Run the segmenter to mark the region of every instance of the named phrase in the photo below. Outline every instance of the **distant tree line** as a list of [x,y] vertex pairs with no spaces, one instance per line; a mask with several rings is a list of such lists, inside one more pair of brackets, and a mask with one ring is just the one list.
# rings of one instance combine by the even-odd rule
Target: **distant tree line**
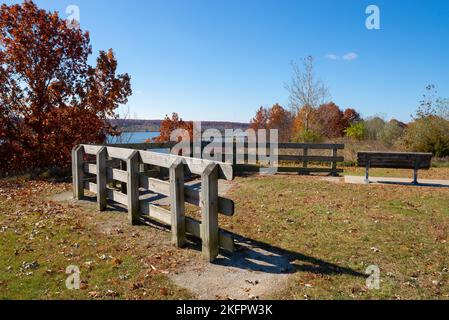
[[427,88],[416,114],[412,115],[413,121],[407,126],[402,139],[403,143],[407,149],[425,152],[430,152],[439,157],[445,157],[449,156],[449,99],[439,97],[434,85],[429,85]]
[[[438,97],[435,86],[429,84],[427,88],[416,114],[412,116],[413,121],[407,124],[395,119],[388,121],[379,116],[370,117],[365,119],[353,108],[342,109],[333,102],[324,103],[316,107],[307,104],[301,107],[297,107],[299,99],[295,99],[295,107],[287,109],[277,103],[270,108],[260,107],[254,117],[250,120],[249,127],[257,131],[263,129],[278,129],[280,142],[301,142],[316,143],[343,138],[358,141],[378,141],[387,149],[422,152],[430,152],[439,157],[449,157],[449,100]],[[173,113],[171,117],[167,116],[161,123],[159,130],[161,136],[151,141],[162,142],[169,141],[171,133],[176,129],[184,129],[192,138],[193,134],[193,122],[182,120],[177,113]],[[313,100],[308,99],[308,103],[317,103],[320,99]],[[241,129],[246,129],[247,125],[242,124]],[[320,90],[319,92],[327,94],[326,90]],[[310,63],[311,59],[305,62]],[[207,126],[201,129],[206,130]],[[218,123],[208,123],[213,125]]]
[[343,110],[333,102],[331,100],[329,91],[323,83],[316,76],[314,70],[314,62],[313,58],[309,56],[304,59],[301,66],[292,62],[293,74],[291,84],[285,86],[290,94],[290,106],[289,110],[277,104],[270,108],[261,107],[257,112],[255,116],[250,122],[250,127],[256,130],[261,129],[278,129],[280,142],[320,142],[326,139],[341,137],[345,135],[346,130],[360,121],[360,115],[355,109],[349,108]]
[[360,120],[360,115],[353,109],[347,109],[343,112],[335,103],[331,102],[322,105],[315,109],[307,105],[301,108],[296,114],[288,110],[277,104],[270,108],[261,107],[257,112],[255,116],[250,122],[250,127],[255,130],[264,129],[279,129],[279,142],[321,142],[328,138],[335,138],[344,136],[345,130],[355,123]]
[[418,109],[411,122],[407,124],[394,119],[387,121],[378,116],[363,119],[355,109],[351,108],[342,109],[331,100],[328,89],[314,75],[313,58],[307,57],[303,62],[303,67],[293,64],[293,77],[291,85],[285,86],[290,93],[290,108],[286,109],[277,103],[270,108],[260,107],[250,122],[250,127],[255,130],[264,129],[279,129],[279,142],[301,142],[316,143],[343,137],[357,141],[379,141],[388,149],[422,152],[430,152],[439,157],[449,157],[449,100],[439,97],[434,85],[428,86]]
[[380,141],[387,147],[394,147],[395,149],[420,152],[429,152],[438,157],[445,157],[449,156],[449,100],[439,97],[434,85],[430,85],[426,87],[426,91],[415,115],[412,115],[412,121],[407,124],[394,120],[386,122],[380,117],[375,117],[365,120],[359,121],[351,125],[346,131],[346,135],[357,140],[375,140]]
[[[163,123],[173,119],[175,121],[179,116],[176,112],[174,117],[173,113],[169,118],[168,114],[163,120],[152,120],[130,119],[111,119],[110,122],[116,128],[123,132],[159,132],[164,125]],[[224,121],[201,121],[201,125],[203,129],[207,129],[212,128],[217,129],[222,131],[226,129],[240,129],[245,130],[249,127],[248,123],[243,123]]]
[[154,132],[159,130],[162,120],[150,120],[130,119],[123,118],[119,119],[113,119],[109,120],[110,124],[122,132]]

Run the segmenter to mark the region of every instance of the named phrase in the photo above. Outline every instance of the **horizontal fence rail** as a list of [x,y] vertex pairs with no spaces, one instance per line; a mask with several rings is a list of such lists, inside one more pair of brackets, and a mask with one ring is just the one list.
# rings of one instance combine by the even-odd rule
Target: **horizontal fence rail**
[[[335,176],[344,171],[338,168],[338,162],[344,162],[344,157],[338,155],[338,151],[345,148],[345,144],[324,144],[302,143],[280,143],[276,145],[278,152],[278,161],[282,162],[278,166],[278,172],[297,172],[302,174],[317,173],[328,173]],[[259,161],[266,160],[259,157],[262,154],[269,157],[273,146],[269,143],[262,146],[255,142],[249,142],[239,143],[234,142],[229,145],[222,143],[218,143],[222,150],[223,154],[219,155],[220,160],[228,163],[230,158],[236,171],[257,171],[260,167]],[[133,149],[148,150],[167,150],[170,154],[175,147],[179,150],[189,150],[189,154],[183,154],[190,157],[194,155],[202,155],[204,150],[210,143],[204,141],[200,144],[178,144],[174,142],[160,143],[125,144],[117,146]],[[312,155],[314,150],[321,152],[329,151],[329,155]],[[293,166],[283,166],[284,162],[296,164]],[[311,167],[311,164],[319,164],[321,167]],[[322,166],[330,163],[331,167],[324,167]],[[251,163],[250,159],[254,161],[259,164]]]
[[[217,256],[220,248],[232,252],[234,251],[234,238],[228,233],[218,228],[218,214],[233,216],[234,212],[234,201],[218,196],[218,179],[233,180],[233,166],[226,163],[140,150],[136,148],[129,148],[104,146],[80,145],[72,150],[73,190],[75,199],[82,199],[86,190],[96,195],[98,207],[102,211],[106,209],[108,202],[113,202],[125,206],[128,210],[128,216],[131,224],[138,224],[144,216],[172,227],[172,244],[178,247],[185,246],[187,234],[201,239],[203,255],[209,261],[213,261]],[[185,203],[201,207],[201,222],[185,216]],[[148,176],[147,171],[148,167],[158,167],[168,170],[168,181]],[[144,196],[149,193],[168,198],[170,202],[169,208],[154,204]],[[201,185],[190,186],[185,184],[185,177],[192,174],[200,176]],[[120,188],[115,187],[116,182],[120,184]]]

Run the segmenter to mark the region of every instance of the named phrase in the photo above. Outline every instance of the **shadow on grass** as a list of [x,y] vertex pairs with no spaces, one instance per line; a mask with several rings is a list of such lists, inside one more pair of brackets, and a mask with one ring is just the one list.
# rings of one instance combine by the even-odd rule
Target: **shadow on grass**
[[[284,249],[259,241],[246,238],[239,235],[227,232],[234,237],[236,244],[236,251],[232,253],[221,251],[219,256],[213,263],[217,265],[256,272],[275,274],[293,274],[299,272],[304,272],[322,275],[347,275],[357,277],[366,278],[366,275],[350,268],[337,265],[318,258],[313,257],[289,250]],[[165,231],[170,231],[170,227],[164,224],[155,221],[145,216],[141,216],[140,222],[142,226],[148,226]],[[187,239],[186,249],[198,251],[202,250],[201,240],[188,234]],[[127,212],[126,208],[119,205],[114,205],[108,204],[107,212],[114,212],[122,214]],[[86,197],[82,200],[92,203],[96,202],[96,197]]]
[[[119,204],[109,201],[106,209],[104,212],[114,213],[121,214],[129,212],[125,209],[127,208]],[[95,205],[97,204],[97,200],[96,196],[86,195],[84,195],[82,199],[83,200],[77,200],[77,202],[81,203],[85,203],[91,205]]]
[[223,252],[223,256],[218,258],[214,263],[226,266],[244,269],[259,272],[279,274],[291,274],[299,272],[306,272],[323,275],[347,275],[366,278],[366,275],[350,268],[340,266],[324,261],[324,260],[281,248],[262,242],[233,235],[236,240],[237,250],[232,254]]
[[[305,272],[323,275],[347,275],[357,277],[366,278],[366,275],[355,270],[328,262],[321,259],[309,256],[296,252],[284,249],[262,242],[250,239],[231,233],[234,238],[236,243],[236,251],[231,253],[220,249],[220,254],[213,263],[217,265],[256,272],[275,274],[293,274],[299,272]],[[202,251],[201,240],[195,237],[188,235],[186,249],[198,251]],[[148,218],[143,218],[142,223],[150,226],[169,231],[170,227],[156,222]]]
[[[425,182],[421,182],[415,183],[411,181],[405,181],[395,180],[395,178],[387,178],[390,180],[381,180],[386,178],[373,178],[375,177],[370,178],[370,183],[366,183],[364,180],[365,178],[361,176],[346,176],[345,184],[366,185],[366,186],[371,185],[375,186],[378,185],[401,186],[423,188],[423,187],[440,188],[449,188],[449,179],[446,184],[440,183]],[[401,177],[396,179],[402,179]]]
[[380,180],[375,182],[378,184],[393,185],[407,186],[412,187],[424,187],[443,188],[449,188],[449,185],[440,184],[436,183],[420,183],[418,182],[417,184],[412,182],[403,182],[397,181],[399,182],[391,181],[382,181]]

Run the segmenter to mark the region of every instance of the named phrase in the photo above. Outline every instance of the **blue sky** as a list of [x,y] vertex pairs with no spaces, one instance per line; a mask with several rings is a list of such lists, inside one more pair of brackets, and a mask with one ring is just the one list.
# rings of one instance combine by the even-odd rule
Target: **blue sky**
[[[160,0],[47,0],[35,2],[41,7],[59,11],[63,17],[69,16],[64,12],[69,5],[77,5],[80,10],[81,28],[90,31],[94,55],[101,49],[113,48],[118,58],[120,71],[131,74],[134,93],[129,102],[132,116],[144,119],[157,119],[176,110],[185,120],[208,120],[249,121],[259,106],[270,106],[277,102],[288,107],[288,94],[283,85],[291,80],[290,62],[311,55],[315,57],[317,73],[330,90],[333,100],[342,108],[353,107],[366,116],[377,114],[406,121],[417,107],[425,86],[434,83],[442,97],[449,97],[449,1],[351,0],[308,1],[266,0]],[[367,30],[365,8],[373,3],[380,8],[381,30]],[[347,53],[355,53],[357,58],[350,61],[341,58]],[[336,55],[339,59],[329,59],[329,54]]]

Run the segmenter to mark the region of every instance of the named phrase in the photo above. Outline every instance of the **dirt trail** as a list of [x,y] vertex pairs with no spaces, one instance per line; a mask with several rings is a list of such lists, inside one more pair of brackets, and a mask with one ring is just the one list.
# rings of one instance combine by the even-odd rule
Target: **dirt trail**
[[243,242],[237,242],[239,250],[229,257],[219,256],[215,262],[211,264],[200,261],[195,261],[184,267],[178,272],[168,275],[176,285],[186,288],[197,295],[201,299],[211,300],[220,299],[229,299],[248,300],[265,298],[275,291],[280,289],[286,284],[289,274],[294,270],[287,258],[276,252],[264,249],[251,243]]

